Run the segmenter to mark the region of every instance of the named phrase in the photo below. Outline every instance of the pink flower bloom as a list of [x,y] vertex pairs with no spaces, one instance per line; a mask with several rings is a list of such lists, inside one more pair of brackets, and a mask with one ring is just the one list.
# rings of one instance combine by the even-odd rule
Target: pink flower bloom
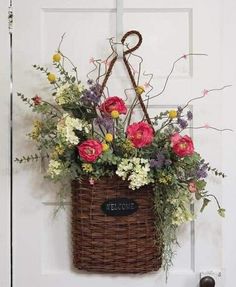
[[206,125],[205,123],[203,127],[207,129],[210,128],[210,125],[206,123]]
[[42,98],[37,95],[36,96],[32,98],[32,99],[34,103],[34,105],[40,105],[42,101]]
[[102,152],[102,145],[99,141],[90,139],[92,140],[87,140],[85,141],[81,144],[77,146],[77,149],[80,156],[85,162],[95,162]]
[[133,123],[133,124],[128,126],[127,131],[127,138],[131,141],[134,146],[134,147],[139,148],[143,147],[152,143],[154,136],[154,132],[151,126],[145,122],[141,122],[137,123]]
[[95,182],[93,178],[90,178],[89,181],[90,185],[94,185]]
[[207,95],[209,91],[206,89],[204,89],[203,92],[203,96],[206,96]]
[[94,63],[95,61],[95,60],[92,56],[89,60],[89,63]]
[[109,97],[101,104],[99,108],[101,112],[105,114],[106,115],[110,116],[111,112],[114,111],[118,111],[120,115],[121,114],[126,114],[127,112],[127,106],[126,108],[124,101],[120,98],[115,96],[113,97]]
[[188,186],[188,190],[192,193],[198,192],[197,191],[196,183],[194,181],[190,181],[192,182],[189,182]]
[[146,89],[150,87],[150,84],[147,82],[146,81],[143,85],[145,89],[146,87]]
[[176,133],[172,135],[171,140],[171,145],[174,152],[177,156],[182,157],[188,156],[193,154],[194,152],[194,146],[192,140],[189,136],[186,135],[182,137],[179,133]]

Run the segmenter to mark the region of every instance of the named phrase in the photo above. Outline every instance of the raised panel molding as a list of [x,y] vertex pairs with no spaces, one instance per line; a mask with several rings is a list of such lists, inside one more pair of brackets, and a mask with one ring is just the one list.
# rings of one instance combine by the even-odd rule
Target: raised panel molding
[[[193,12],[191,8],[131,8],[124,8],[123,11],[124,25],[123,30],[126,31],[132,29],[140,30],[143,35],[144,41],[137,53],[144,56],[148,50],[148,43],[152,43],[152,48],[154,45],[152,52],[157,60],[156,67],[152,61],[146,62],[146,68],[155,74],[155,79],[161,79],[166,77],[173,62],[179,57],[185,54],[193,53]],[[45,19],[50,14],[61,13],[78,14],[89,14],[87,18],[88,24],[92,13],[95,15],[95,12],[101,27],[103,14],[112,14],[115,20],[116,9],[104,8],[71,8],[47,7],[41,9],[42,13],[42,25],[44,25]],[[193,63],[192,56],[176,66],[176,72],[173,74],[173,78],[188,78],[193,76]],[[139,20],[148,13],[149,20],[155,20],[156,24],[149,26],[149,24]],[[100,41],[103,41],[108,37],[116,35],[115,31],[106,37],[107,27],[104,26],[104,37],[100,37]],[[93,28],[90,24],[86,26],[90,32],[89,37],[94,33],[92,29]],[[75,27],[74,27],[62,32],[73,33]],[[79,24],[82,19],[78,17],[75,21]],[[86,34],[84,34],[84,41],[87,40]],[[96,43],[96,38],[93,38],[93,42]],[[152,35],[148,32],[152,29]],[[153,39],[149,39],[151,35]],[[166,29],[168,33],[166,35]]]

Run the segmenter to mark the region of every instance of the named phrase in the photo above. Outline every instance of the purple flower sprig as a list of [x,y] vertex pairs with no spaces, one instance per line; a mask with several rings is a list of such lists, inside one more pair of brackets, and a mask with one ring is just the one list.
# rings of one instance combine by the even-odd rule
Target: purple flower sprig
[[160,169],[164,167],[169,166],[173,163],[172,162],[170,159],[166,158],[163,152],[161,151],[156,154],[155,158],[151,159],[150,160],[150,167],[153,168]]
[[187,113],[187,117],[188,121],[191,121],[193,118],[193,113],[189,110]]
[[93,104],[96,106],[98,105],[101,97],[100,92],[101,86],[98,84],[93,84],[92,80],[88,80],[90,81],[88,82],[90,85],[89,89],[85,89],[83,92],[83,97],[82,95],[81,100],[84,104],[88,105],[92,103]]
[[205,178],[209,175],[208,174],[207,172],[209,167],[208,168],[208,164],[207,164],[203,163],[205,164],[200,165],[196,172],[196,176],[199,180],[201,178]]
[[113,133],[114,132],[114,128],[113,121],[111,118],[107,117],[100,117],[98,116],[94,121],[95,125],[104,127],[105,128],[107,132]]
[[181,129],[183,129],[187,128],[188,124],[188,123],[185,119],[179,118],[177,119],[177,123]]

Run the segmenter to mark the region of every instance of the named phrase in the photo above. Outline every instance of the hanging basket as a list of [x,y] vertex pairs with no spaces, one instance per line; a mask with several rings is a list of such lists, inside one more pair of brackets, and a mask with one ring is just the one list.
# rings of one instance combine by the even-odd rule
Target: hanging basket
[[[92,185],[86,180],[72,182],[72,230],[73,252],[73,263],[76,268],[92,272],[111,273],[144,273],[158,270],[161,265],[161,243],[158,247],[155,225],[155,218],[153,204],[153,190],[151,186],[147,186],[135,191],[128,188],[128,182],[124,181],[117,176],[99,179]],[[135,35],[139,38],[137,44],[132,48],[127,49],[123,54],[123,60],[136,95],[145,117],[148,123],[152,126],[152,124],[140,94],[137,91],[137,84],[134,78],[126,56],[137,49],[142,44],[142,35],[137,31],[129,31],[122,37],[121,42],[124,45],[126,38],[131,35]],[[116,55],[111,62],[102,83],[100,93],[102,93],[112,72],[113,67],[118,57]]]
[[161,267],[161,247],[158,248],[156,241],[156,232],[154,223],[153,198],[152,187],[150,186],[134,191],[128,188],[128,183],[116,177],[104,178],[94,182],[92,186],[88,179],[72,182],[72,230],[73,252],[73,263],[76,268],[92,272],[109,273],[144,273],[157,270]]

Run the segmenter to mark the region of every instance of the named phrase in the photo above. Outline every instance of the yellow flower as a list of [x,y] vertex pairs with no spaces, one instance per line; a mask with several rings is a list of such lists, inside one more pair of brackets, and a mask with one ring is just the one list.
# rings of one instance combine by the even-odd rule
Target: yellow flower
[[53,55],[53,62],[60,62],[61,58],[61,57],[60,53],[57,53]]
[[52,73],[49,73],[47,79],[48,77],[49,82],[55,82],[56,80],[56,75]]
[[176,118],[178,114],[176,110],[170,110],[168,114],[168,116],[171,120],[172,119]]
[[107,142],[112,142],[113,140],[113,135],[111,133],[107,133],[105,136],[106,143]]
[[113,110],[111,113],[111,116],[113,119],[117,119],[119,116],[120,115],[118,111],[117,110]]
[[145,90],[143,86],[137,86],[135,90],[137,94],[141,95],[144,91],[145,93]]
[[109,150],[109,145],[105,143],[102,143],[102,148],[103,152],[105,152]]
[[83,171],[88,172],[92,172],[93,170],[93,169],[92,165],[87,163],[83,163],[82,166]]

